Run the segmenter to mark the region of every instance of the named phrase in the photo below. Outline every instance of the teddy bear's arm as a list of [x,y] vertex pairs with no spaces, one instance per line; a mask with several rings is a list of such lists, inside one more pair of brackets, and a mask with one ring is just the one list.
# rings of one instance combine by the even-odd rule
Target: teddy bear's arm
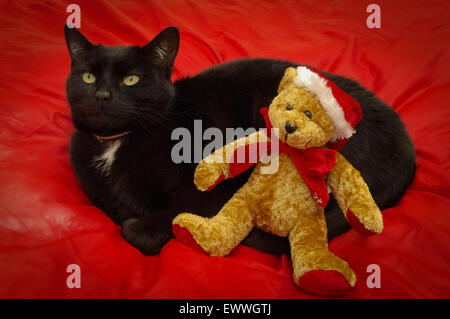
[[209,189],[223,179],[227,179],[230,177],[229,170],[230,166],[229,165],[234,153],[238,147],[253,143],[261,142],[265,142],[269,140],[264,130],[261,130],[242,138],[236,140],[217,150],[203,159],[196,168],[194,176],[194,183],[199,190],[204,191]]
[[337,153],[336,162],[327,179],[327,183],[330,188],[340,207],[345,214],[348,222],[355,230],[365,234],[370,234],[381,233],[383,226],[383,222],[381,213],[373,198],[367,185],[357,170],[339,153]]

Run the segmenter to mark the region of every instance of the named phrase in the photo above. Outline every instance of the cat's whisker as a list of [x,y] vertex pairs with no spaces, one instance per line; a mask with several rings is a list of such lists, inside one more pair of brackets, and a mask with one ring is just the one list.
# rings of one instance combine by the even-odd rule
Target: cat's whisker
[[[123,115],[130,115],[142,126],[144,125],[142,121],[143,119],[145,122],[150,121],[154,122],[167,129],[173,129],[175,126],[175,121],[164,115],[157,112],[158,111],[149,112],[148,109],[144,111],[144,110],[138,108],[134,105],[121,105],[119,106],[115,106],[114,109],[117,113],[121,113]],[[144,128],[148,131],[147,127]]]
[[151,134],[151,133],[150,129],[146,128],[148,127],[144,125],[137,117],[132,115],[133,117],[138,123],[147,133]]

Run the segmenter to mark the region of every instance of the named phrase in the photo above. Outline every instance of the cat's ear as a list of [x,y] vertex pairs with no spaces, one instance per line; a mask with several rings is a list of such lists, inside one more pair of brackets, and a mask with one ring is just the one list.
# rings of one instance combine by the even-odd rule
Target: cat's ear
[[296,69],[292,67],[288,67],[285,71],[284,75],[281,81],[280,82],[278,89],[278,93],[279,93],[284,89],[294,82],[294,79],[297,75],[297,71]]
[[171,72],[179,47],[179,33],[177,27],[168,27],[162,31],[149,43],[142,48],[144,54],[150,57],[156,65],[160,66],[164,70]]
[[71,28],[65,25],[64,30],[66,42],[72,60],[78,60],[86,58],[89,53],[93,48],[93,44],[86,39],[77,28],[73,27]]

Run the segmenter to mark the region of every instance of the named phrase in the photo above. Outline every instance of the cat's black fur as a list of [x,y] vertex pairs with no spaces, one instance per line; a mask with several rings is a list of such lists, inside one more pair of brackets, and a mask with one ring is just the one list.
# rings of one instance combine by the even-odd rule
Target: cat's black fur
[[[222,206],[245,181],[250,173],[222,183],[208,193],[198,191],[193,184],[193,174],[196,164],[174,164],[171,158],[171,148],[178,141],[171,141],[171,131],[177,127],[187,127],[192,133],[194,119],[202,119],[203,128],[216,127],[225,132],[226,127],[261,128],[265,125],[258,108],[269,106],[286,67],[296,65],[287,61],[264,59],[243,59],[215,66],[193,77],[181,79],[172,84],[169,79],[178,48],[178,31],[174,28],[165,29],[145,47],[108,47],[90,44],[77,30],[65,27],[67,45],[72,59],[71,72],[67,80],[67,95],[76,129],[71,140],[71,156],[74,169],[85,191],[92,201],[117,223],[122,225],[122,236],[146,255],[156,254],[171,237],[171,220],[180,212],[191,212],[205,216],[215,215]],[[333,81],[361,104],[365,116],[356,128],[357,132],[342,150],[343,155],[361,172],[381,210],[395,205],[402,196],[414,177],[415,167],[415,152],[411,141],[397,113],[369,91],[350,79],[332,74],[324,73]],[[126,131],[133,131],[122,138],[109,174],[105,175],[93,166],[93,158],[103,153],[109,142],[101,142],[93,135],[113,135]],[[245,240],[245,244],[270,253],[289,253],[287,240],[255,229]],[[326,209],[329,240],[347,231],[349,227],[333,197]],[[122,84],[122,78],[129,74],[138,74],[141,80],[135,85],[127,87]],[[98,78],[95,84],[83,83],[80,75],[88,70]],[[95,96],[98,91],[107,92],[109,97],[106,101]]]

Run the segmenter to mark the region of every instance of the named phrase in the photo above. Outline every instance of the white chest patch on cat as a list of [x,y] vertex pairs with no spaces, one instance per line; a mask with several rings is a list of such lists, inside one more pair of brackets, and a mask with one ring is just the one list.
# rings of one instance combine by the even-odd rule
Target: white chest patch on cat
[[104,176],[105,176],[109,175],[112,164],[113,164],[116,157],[116,153],[122,143],[120,139],[119,139],[109,142],[105,143],[106,145],[103,154],[94,157],[93,160],[93,167],[97,169]]

